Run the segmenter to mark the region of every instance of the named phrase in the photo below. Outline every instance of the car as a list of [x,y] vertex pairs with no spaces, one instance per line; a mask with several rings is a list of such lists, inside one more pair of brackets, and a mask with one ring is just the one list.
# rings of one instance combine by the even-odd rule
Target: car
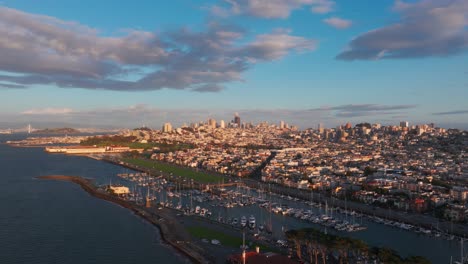
[[216,245],[221,245],[221,242],[220,241],[216,239],[212,239],[211,242],[211,244]]
[[277,240],[276,244],[277,242],[277,246],[278,245],[282,247],[286,247],[287,245],[287,241],[283,240]]

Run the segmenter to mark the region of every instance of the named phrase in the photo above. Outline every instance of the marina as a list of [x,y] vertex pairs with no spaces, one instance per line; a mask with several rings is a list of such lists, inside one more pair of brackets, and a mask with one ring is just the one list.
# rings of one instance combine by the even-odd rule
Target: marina
[[[284,232],[290,229],[313,227],[331,233],[367,240],[371,237],[376,243],[374,232],[381,232],[382,228],[386,232],[393,233],[398,230],[398,234],[420,240],[433,240],[435,244],[448,243],[455,247],[459,246],[460,237],[435,229],[428,229],[361,213],[326,204],[315,203],[311,200],[307,201],[281,194],[272,193],[267,190],[258,190],[244,186],[240,182],[236,187],[220,188],[215,188],[207,190],[189,189],[182,189],[175,184],[165,180],[163,176],[153,177],[145,173],[134,173],[127,174],[123,173],[118,176],[133,188],[143,190],[136,196],[141,197],[145,187],[150,186],[151,199],[158,201],[158,206],[165,206],[177,209],[188,215],[197,215],[250,232],[262,239],[270,241],[285,241]],[[381,242],[375,244],[380,246]]]

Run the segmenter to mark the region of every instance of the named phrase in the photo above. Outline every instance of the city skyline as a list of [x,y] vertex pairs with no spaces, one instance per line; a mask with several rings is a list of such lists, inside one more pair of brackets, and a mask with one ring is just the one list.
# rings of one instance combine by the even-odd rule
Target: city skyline
[[468,4],[463,0],[447,1],[424,0],[416,1],[363,1],[357,2],[321,0],[289,0],[257,1],[249,0],[175,1],[162,5],[148,1],[111,3],[106,1],[91,4],[81,1],[69,1],[66,7],[55,1],[44,1],[39,5],[26,1],[7,1],[0,2],[0,95],[3,99],[0,108],[0,128],[23,126],[40,123],[58,126],[65,125],[108,127],[135,127],[144,124],[158,129],[166,122],[177,124],[213,119],[229,122],[237,111],[244,122],[270,121],[278,124],[281,120],[304,129],[322,123],[328,128],[343,124],[365,122],[398,125],[402,120],[413,124],[434,123],[440,127],[468,128],[467,88]]

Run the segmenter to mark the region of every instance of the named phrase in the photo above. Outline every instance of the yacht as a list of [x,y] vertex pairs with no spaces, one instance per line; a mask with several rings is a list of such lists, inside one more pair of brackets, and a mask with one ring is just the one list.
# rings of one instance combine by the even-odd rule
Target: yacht
[[243,217],[242,215],[240,223],[242,227],[245,227],[247,224],[247,219],[244,215]]
[[252,214],[249,218],[248,224],[250,229],[254,229],[256,225],[256,220],[254,216]]

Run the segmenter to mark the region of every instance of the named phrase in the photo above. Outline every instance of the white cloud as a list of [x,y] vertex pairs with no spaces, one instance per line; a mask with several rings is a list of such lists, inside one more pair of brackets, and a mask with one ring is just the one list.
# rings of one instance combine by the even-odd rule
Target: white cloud
[[396,1],[393,10],[397,12],[401,15],[401,20],[393,24],[369,31],[358,36],[350,42],[346,50],[339,54],[336,58],[344,60],[365,60],[386,59],[427,57],[436,56],[448,56],[468,51],[468,1],[464,0],[422,0],[415,2]]
[[324,14],[332,12],[334,9],[335,3],[334,1],[324,0],[318,0],[313,2],[315,2],[315,4],[311,9],[312,12],[315,13],[320,14]]
[[335,5],[335,2],[331,0],[224,0],[222,4],[213,6],[211,10],[214,15],[225,17],[231,15],[247,15],[251,16],[271,19],[274,18],[278,18],[283,19],[288,18],[293,11],[305,7],[309,7],[312,12],[322,14],[332,12]]
[[[309,46],[315,41],[287,33],[279,34],[275,32],[254,36],[254,41],[249,42],[245,31],[235,26],[209,23],[204,31],[194,31],[187,28],[159,33],[135,30],[126,30],[126,35],[119,37],[104,37],[98,35],[98,30],[74,22],[64,21],[56,18],[28,13],[0,6],[0,71],[12,74],[0,74],[0,88],[16,89],[39,85],[53,85],[63,88],[76,88],[133,91],[156,90],[165,88],[176,89],[184,89],[201,92],[215,92],[223,90],[225,83],[242,80],[242,74],[259,62],[265,62],[285,56],[292,52],[312,50]],[[140,71],[141,79],[130,81],[126,77],[133,71]]]
[[338,29],[344,29],[348,28],[352,25],[352,21],[350,20],[343,19],[338,17],[332,17],[325,19],[322,21],[329,25]]
[[27,115],[65,115],[73,113],[73,110],[69,108],[43,108],[41,109],[32,109],[24,111],[20,114]]

